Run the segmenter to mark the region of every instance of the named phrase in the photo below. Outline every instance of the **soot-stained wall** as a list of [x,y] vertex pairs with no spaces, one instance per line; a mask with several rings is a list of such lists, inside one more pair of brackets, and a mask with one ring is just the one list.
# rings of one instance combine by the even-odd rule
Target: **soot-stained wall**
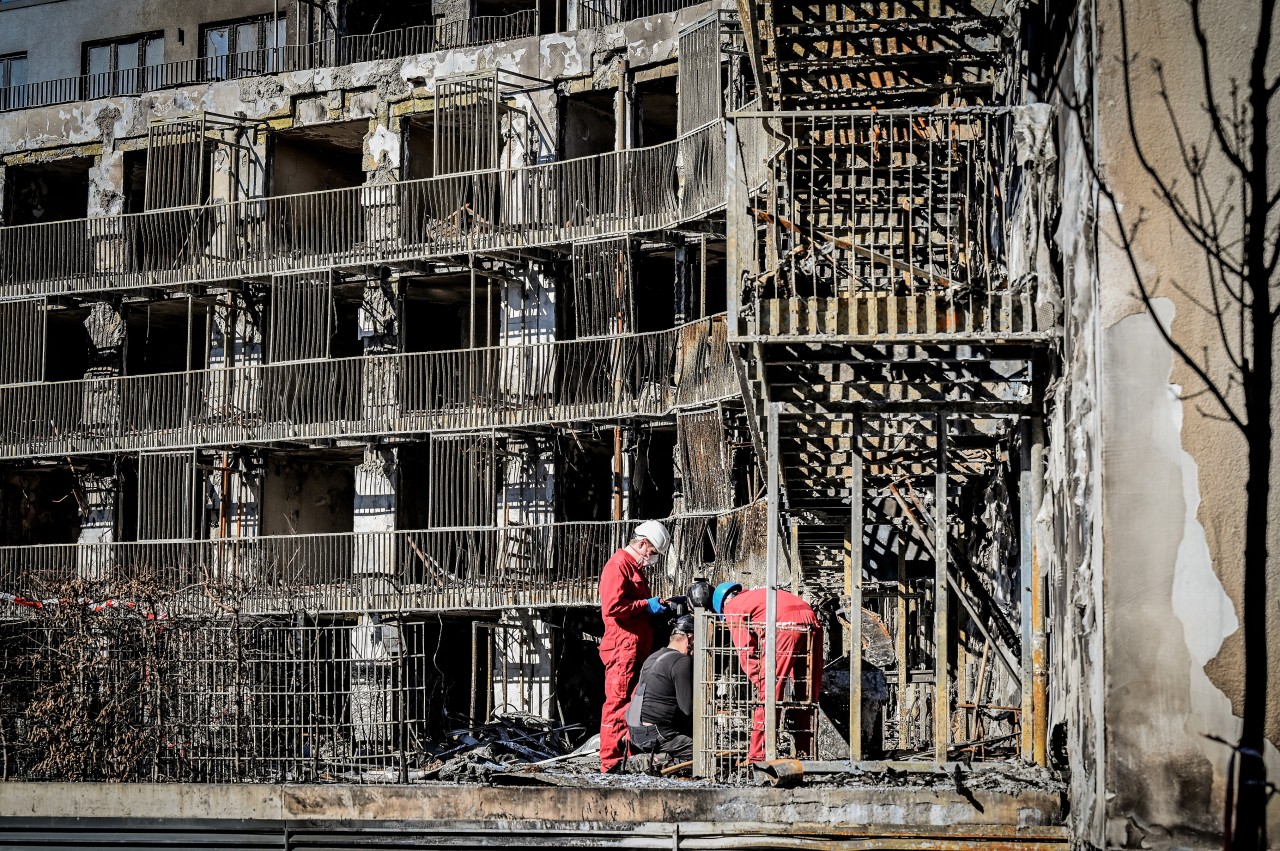
[[[1160,321],[1237,405],[1242,401],[1218,330],[1202,251],[1182,232],[1137,155],[1136,144],[1166,181],[1190,185],[1176,141],[1210,139],[1203,71],[1187,6],[1147,0],[1101,0],[1078,7],[1074,42],[1062,69],[1057,92],[1061,203],[1054,245],[1066,293],[1061,382],[1052,389],[1046,498],[1041,514],[1050,582],[1055,649],[1053,722],[1066,742],[1072,770],[1073,828],[1081,842],[1106,847],[1219,847],[1230,750],[1206,737],[1238,738],[1245,683],[1241,633],[1246,445],[1205,391],[1205,384],[1164,342],[1154,322]],[[1244,80],[1257,22],[1243,7],[1223,0],[1203,4],[1216,97],[1228,98],[1232,79]],[[1214,203],[1237,206],[1239,195],[1223,156],[1205,159],[1202,187]],[[1273,510],[1270,528],[1269,623],[1280,623],[1280,525]],[[1280,772],[1274,743],[1280,732],[1280,689],[1269,695],[1267,760],[1272,778]],[[1141,275],[1154,295],[1150,310],[1138,299],[1135,274]],[[1133,90],[1133,124],[1125,108],[1125,51]],[[1268,636],[1272,672],[1280,655],[1280,629]],[[1272,836],[1280,829],[1279,802],[1271,809]],[[1131,237],[1131,254],[1122,248],[1121,229]],[[1172,94],[1167,104],[1159,96],[1161,81]],[[1121,15],[1131,41],[1121,44]],[[1272,58],[1269,79],[1280,69]]]

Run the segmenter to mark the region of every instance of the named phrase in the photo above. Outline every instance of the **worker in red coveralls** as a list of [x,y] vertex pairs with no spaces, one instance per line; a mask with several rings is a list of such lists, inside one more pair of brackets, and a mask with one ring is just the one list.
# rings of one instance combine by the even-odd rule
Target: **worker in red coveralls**
[[[775,671],[776,675],[775,700],[811,701],[811,707],[787,711],[795,741],[797,756],[812,756],[817,700],[821,687],[823,652],[821,626],[812,608],[799,597],[784,590],[777,590]],[[754,711],[749,757],[754,763],[765,759],[764,741],[766,685],[765,652],[767,589],[759,588],[744,592],[739,583],[723,582],[714,590],[712,601],[713,610],[724,617],[745,672],[755,688],[759,704]]]
[[599,586],[604,632],[599,651],[605,670],[605,696],[601,719],[600,738],[601,772],[619,771],[626,757],[627,724],[624,716],[643,662],[653,649],[653,630],[649,618],[667,609],[667,601],[651,594],[643,569],[655,565],[670,545],[670,534],[662,523],[651,520],[640,523],[628,545],[615,552],[603,568]]

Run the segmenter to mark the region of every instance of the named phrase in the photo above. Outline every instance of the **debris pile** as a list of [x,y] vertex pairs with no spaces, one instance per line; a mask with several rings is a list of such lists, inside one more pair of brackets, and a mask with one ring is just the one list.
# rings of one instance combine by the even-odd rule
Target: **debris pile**
[[421,774],[423,779],[446,781],[487,781],[492,775],[518,767],[534,765],[541,766],[584,758],[590,761],[598,752],[598,736],[591,738],[575,749],[573,742],[574,735],[582,730],[581,725],[554,726],[547,720],[538,716],[518,713],[495,714],[491,722],[474,727],[449,731],[445,745],[431,751],[437,762]]

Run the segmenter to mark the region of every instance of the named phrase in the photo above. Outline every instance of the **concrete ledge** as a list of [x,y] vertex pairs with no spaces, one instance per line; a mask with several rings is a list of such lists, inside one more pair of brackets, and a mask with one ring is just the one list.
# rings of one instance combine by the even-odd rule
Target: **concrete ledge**
[[1059,836],[1064,814],[1060,793],[1031,789],[1013,793],[981,789],[959,793],[954,788],[814,786],[791,790],[694,786],[586,786],[522,788],[450,785],[404,786],[109,784],[41,783],[0,783],[0,826],[12,827],[15,822],[99,819],[159,820],[189,822],[228,820],[313,825],[337,822],[369,826],[423,824],[481,829],[486,826],[513,829],[630,830],[642,825],[680,825],[683,831],[708,824],[721,834],[724,830],[851,837],[884,834],[937,835],[941,828],[949,835],[1051,838]]

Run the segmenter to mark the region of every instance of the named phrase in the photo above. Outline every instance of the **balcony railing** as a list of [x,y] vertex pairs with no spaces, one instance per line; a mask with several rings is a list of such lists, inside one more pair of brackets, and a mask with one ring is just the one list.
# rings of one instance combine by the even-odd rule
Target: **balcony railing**
[[[188,85],[418,55],[443,50],[460,49],[538,35],[540,12],[536,7],[498,16],[475,16],[468,19],[427,24],[364,35],[352,35],[300,45],[284,46],[95,74],[87,74],[0,88],[0,112],[62,104],[105,97],[136,95]],[[681,10],[699,5],[707,0],[582,0],[577,7],[577,28],[588,29]]]
[[176,87],[284,72],[300,71],[463,48],[538,35],[538,12],[533,8],[502,16],[484,16],[399,29],[368,35],[353,35],[306,44],[249,51],[30,83],[0,89],[0,112],[108,97],[134,95]]
[[0,387],[0,457],[8,458],[244,443],[525,426],[587,420],[662,416],[680,408],[738,395],[723,315],[664,331],[607,338],[253,366]]
[[[323,612],[484,609],[554,605],[598,605],[599,568],[633,531],[634,521],[560,522],[536,526],[445,528],[428,530],[276,536],[189,541],[157,541],[0,547],[0,591],[20,599],[0,603],[0,619],[20,617],[35,605],[65,605],[67,590],[75,584],[95,599],[79,601],[90,605],[112,599],[112,595],[147,588],[166,618],[191,613],[317,611]],[[696,576],[725,577],[763,555],[763,534],[757,505],[717,514],[679,516],[666,521],[674,536],[669,558],[672,570],[654,570],[650,585],[657,595],[680,593]]]
[[1008,240],[1021,174],[1012,151],[1013,110],[993,109],[746,113],[733,117],[732,184],[727,227],[746,241],[731,259],[730,279],[743,284],[731,297],[731,322],[735,336],[778,339],[819,336],[863,339],[1037,336],[1033,285],[1010,276]]
[[417,260],[470,252],[542,246],[649,231],[705,216],[724,205],[724,123],[716,121],[668,143],[529,167],[471,172],[418,180],[130,214],[0,228],[0,295],[50,294],[213,281],[298,269]]

